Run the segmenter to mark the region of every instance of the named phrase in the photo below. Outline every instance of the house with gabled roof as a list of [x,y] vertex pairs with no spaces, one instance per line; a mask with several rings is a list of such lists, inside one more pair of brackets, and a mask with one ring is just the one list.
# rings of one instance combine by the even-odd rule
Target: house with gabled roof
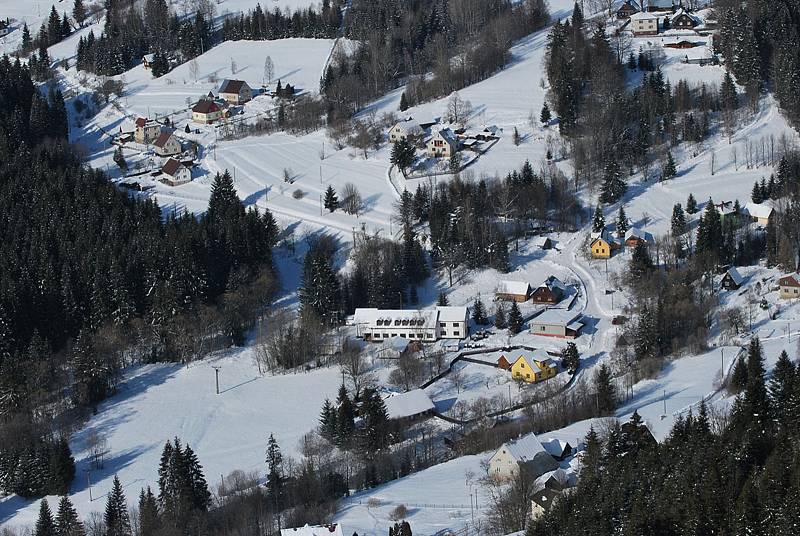
[[156,121],[143,117],[137,117],[134,123],[135,127],[134,138],[137,143],[146,144],[152,143],[160,134],[162,127],[163,126]]
[[554,504],[561,497],[561,492],[559,491],[548,488],[542,488],[532,494],[531,503],[531,512],[530,516],[532,521],[535,521],[543,517],[547,514]]
[[625,232],[624,239],[624,245],[627,247],[635,247],[641,243],[648,245],[652,244],[654,241],[652,234],[644,230],[634,227],[632,227]]
[[176,186],[190,182],[192,180],[191,169],[185,164],[173,158],[169,158],[164,164],[161,169],[161,181],[172,186]]
[[607,259],[611,257],[614,251],[620,248],[621,246],[617,238],[604,229],[602,232],[592,232],[590,236],[590,251],[593,258]]
[[506,301],[514,301],[519,303],[527,301],[530,297],[531,291],[530,283],[518,281],[503,280],[499,282],[495,292],[496,299]]
[[692,30],[702,22],[698,17],[690,13],[681,7],[669,18],[670,22],[670,27],[673,29],[681,29]]
[[164,157],[179,154],[181,153],[182,147],[179,140],[174,134],[173,130],[164,129],[159,135],[153,143],[154,151],[157,155]]
[[621,20],[630,18],[630,16],[641,11],[641,8],[636,0],[625,0],[618,10],[616,12],[616,17]]
[[582,328],[585,326],[580,312],[561,309],[552,308],[545,310],[533,318],[528,322],[530,333],[543,336],[572,339],[578,337]]
[[419,123],[410,118],[406,119],[407,120],[400,121],[391,127],[388,133],[389,143],[396,143],[402,140],[405,140],[415,144],[425,136],[426,129]]
[[434,158],[449,158],[459,150],[459,140],[453,131],[448,128],[444,128],[435,132],[427,142],[426,145],[428,156]]
[[723,276],[721,280],[721,285],[723,289],[730,290],[736,290],[740,288],[744,282],[744,277],[739,273],[735,267],[730,267]]
[[747,202],[743,209],[744,215],[748,216],[752,221],[764,226],[768,225],[772,219],[774,214],[774,209],[769,205],[765,203],[759,203]]
[[218,92],[220,98],[232,104],[238,105],[243,104],[251,100],[253,96],[251,87],[244,81],[227,79],[222,82]]
[[555,304],[561,301],[567,292],[566,286],[556,277],[551,275],[532,292],[531,298],[534,303],[545,304]]
[[629,19],[630,21],[630,26],[634,36],[652,36],[658,34],[658,16],[651,13],[642,11],[631,15]]
[[389,419],[397,422],[406,423],[419,421],[427,418],[433,415],[435,411],[435,406],[425,391],[421,389],[416,389],[403,393],[392,393],[383,399]]
[[780,278],[778,282],[779,286],[779,297],[782,299],[795,299],[800,298],[800,273],[791,273],[793,274],[788,274]]
[[531,433],[516,440],[505,443],[495,452],[489,460],[489,476],[495,479],[502,480],[513,478],[520,470],[524,470],[527,476],[535,478],[558,468],[558,463],[545,449],[535,434]]
[[221,119],[223,111],[219,104],[212,100],[204,98],[197,102],[192,109],[192,118],[194,122],[206,124],[211,124]]
[[392,337],[401,337],[413,342],[432,342],[442,339],[462,339],[468,336],[468,312],[466,307],[460,306],[438,306],[434,308],[417,310],[413,309],[404,310],[367,308],[357,308],[353,317],[353,322],[357,327],[364,340],[376,342],[388,341]]
[[512,364],[511,369],[512,379],[519,380],[528,383],[534,383],[552,378],[558,374],[558,366],[546,351],[539,349],[533,351],[517,349],[508,353],[508,361]]

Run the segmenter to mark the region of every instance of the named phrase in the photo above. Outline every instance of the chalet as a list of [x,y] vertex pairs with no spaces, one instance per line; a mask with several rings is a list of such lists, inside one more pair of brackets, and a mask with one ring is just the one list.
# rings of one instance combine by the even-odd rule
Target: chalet
[[556,276],[549,276],[540,286],[535,289],[531,295],[531,298],[534,303],[545,304],[555,304],[561,301],[566,293],[566,287]]
[[646,245],[652,244],[654,241],[652,234],[646,231],[634,227],[625,232],[624,239],[624,245],[627,247],[635,247],[639,244],[642,243]]
[[478,141],[491,141],[499,139],[502,132],[501,128],[495,125],[485,125],[482,130],[474,134],[474,138]]
[[526,282],[511,281],[503,280],[505,281],[500,281],[495,292],[496,299],[506,301],[525,302],[530,298],[531,292],[531,286]]
[[630,16],[631,32],[632,30],[634,36],[653,36],[658,34],[658,17],[652,13],[644,12],[639,12]]
[[172,186],[176,186],[190,182],[192,180],[191,169],[183,163],[173,158],[169,158],[165,163],[161,169],[161,181]]
[[174,134],[174,131],[168,130],[163,130],[153,143],[155,153],[162,157],[175,155],[181,153],[182,149],[180,142]]
[[226,79],[222,83],[218,92],[220,98],[231,104],[240,105],[252,100],[252,90],[246,82],[241,80],[233,80]]
[[417,122],[407,118],[407,120],[401,121],[392,126],[388,134],[390,144],[391,143],[395,143],[405,139],[415,145],[420,140],[425,136],[425,129]]
[[448,128],[444,128],[434,133],[432,137],[427,141],[426,145],[428,156],[434,158],[449,158],[458,151],[459,146],[459,142],[452,130]]
[[221,119],[222,115],[222,109],[214,100],[202,99],[192,108],[192,118],[194,122],[205,124],[211,124]]
[[544,236],[537,236],[531,241],[531,245],[539,249],[544,250],[548,250],[553,248],[553,244],[552,240],[548,237]]
[[729,290],[736,290],[740,288],[744,282],[744,278],[738,272],[735,267],[730,267],[725,273],[722,278],[721,283],[722,288]]
[[575,338],[579,336],[584,323],[579,312],[562,309],[547,309],[529,321],[530,332],[536,335],[563,338]]
[[142,117],[138,117],[135,121],[135,127],[134,138],[137,143],[146,144],[152,143],[160,134],[162,126],[157,121]]
[[758,204],[759,203],[748,202],[743,209],[744,215],[748,216],[752,221],[764,226],[768,225],[772,219],[774,214],[774,209],[770,206],[764,203]]
[[280,536],[344,536],[341,524],[331,524],[311,526],[307,524],[304,527],[281,529]]
[[669,19],[671,28],[679,30],[692,30],[701,23],[700,19],[681,8],[679,8]]
[[680,4],[680,0],[647,0],[647,11],[652,12],[675,12],[676,6]]
[[620,248],[620,244],[617,239],[605,231],[597,233],[598,232],[593,232],[590,236],[590,250],[593,258],[602,258],[607,259],[611,257],[614,251]]
[[394,393],[384,398],[384,404],[386,408],[389,419],[395,421],[402,423],[416,422],[430,417],[435,413],[435,408],[433,403],[426,393],[421,389],[415,389],[404,393]]
[[531,520],[535,521],[547,515],[553,504],[557,501],[561,494],[561,492],[547,488],[544,488],[533,493],[531,501]]
[[512,363],[509,362],[505,355],[501,355],[497,361],[497,366],[502,370],[510,371],[512,367]]
[[495,479],[502,480],[512,478],[521,468],[530,477],[535,478],[558,468],[558,463],[545,449],[535,434],[531,433],[514,441],[504,443],[492,456],[489,461],[489,476]]
[[379,342],[398,336],[412,341],[427,342],[433,342],[440,339],[463,339],[468,335],[467,312],[467,307],[438,306],[434,308],[419,310],[383,310],[375,308],[359,308],[355,310],[354,321],[358,328],[365,341]]
[[568,442],[558,439],[552,438],[541,442],[546,451],[553,456],[556,460],[561,461],[572,455],[573,448]]
[[154,61],[154,54],[145,54],[142,58],[142,63],[144,68],[147,69],[151,69]]
[[792,273],[794,274],[789,274],[780,278],[778,282],[779,286],[779,297],[782,299],[795,299],[800,298],[800,273]]
[[641,11],[639,4],[634,0],[625,0],[624,2],[616,12],[616,17],[621,20],[628,19],[632,15]]
[[528,383],[535,383],[549,379],[558,374],[558,366],[549,355],[543,350],[539,349],[532,352],[525,350],[517,350],[509,354],[516,357],[511,368],[512,378],[518,380]]

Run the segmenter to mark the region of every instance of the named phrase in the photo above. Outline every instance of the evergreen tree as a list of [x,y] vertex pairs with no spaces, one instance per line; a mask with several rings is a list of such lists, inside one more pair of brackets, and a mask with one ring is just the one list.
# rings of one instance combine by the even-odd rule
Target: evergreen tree
[[507,327],[506,312],[505,307],[502,302],[497,302],[495,307],[494,322],[494,326],[498,329],[502,329]]
[[188,444],[184,449],[184,463],[186,472],[185,479],[189,481],[189,486],[191,489],[191,504],[193,509],[199,511],[206,511],[210,505],[211,501],[211,496],[202,468],[196,455]]
[[445,292],[444,291],[440,291],[437,298],[437,305],[440,306],[447,306],[449,305],[449,301],[447,296]]
[[67,496],[62,496],[60,500],[55,522],[57,536],[85,536],[85,529],[79,518],[77,513],[73,505]]
[[410,142],[405,139],[401,139],[393,144],[390,157],[390,162],[398,167],[403,174],[405,175],[409,167],[413,165],[416,153],[415,147]]
[[624,205],[620,205],[615,225],[617,233],[617,235],[620,239],[624,239],[625,234],[629,228],[628,219],[624,209]]
[[610,159],[606,164],[604,170],[604,178],[600,198],[600,202],[610,204],[619,201],[624,195],[627,190],[627,184],[623,178],[618,164],[615,159]]
[[747,384],[747,367],[744,359],[739,358],[736,363],[731,374],[730,385],[733,391],[740,392],[744,390]]
[[267,476],[267,489],[271,503],[276,510],[279,511],[283,508],[284,480],[282,464],[282,455],[277,442],[272,434],[270,434],[266,454]]
[[658,326],[655,312],[646,304],[644,304],[639,314],[636,332],[637,336],[634,342],[634,352],[636,359],[640,361],[646,359],[656,357],[659,353]]
[[770,401],[767,389],[765,383],[765,373],[763,350],[760,341],[758,337],[752,337],[748,348],[747,369],[748,378],[744,398],[747,407],[756,421],[760,423],[759,429],[763,430],[766,426],[770,412]]
[[562,366],[568,370],[571,374],[575,373],[580,365],[580,356],[576,345],[572,342],[568,342],[566,347],[561,351]]
[[508,326],[509,332],[513,334],[517,334],[521,332],[523,328],[524,324],[524,320],[520,310],[516,302],[512,301],[508,315]]
[[142,535],[156,534],[160,527],[160,523],[157,500],[149,486],[146,489],[142,488],[140,493],[138,506],[139,514],[139,533]]
[[401,96],[399,106],[399,111],[401,112],[405,112],[408,108],[409,107],[405,91],[401,94]]
[[55,5],[52,5],[47,24],[46,39],[44,43],[40,43],[40,47],[43,46],[48,47],[59,42],[62,36],[62,22],[56,10]]
[[313,314],[325,323],[329,324],[336,320],[339,307],[339,283],[333,268],[331,254],[327,247],[325,241],[320,241],[312,246],[305,256],[299,292],[299,297],[302,311]]
[[337,445],[346,447],[352,444],[353,437],[355,430],[355,408],[343,383],[339,389],[337,397],[337,405],[336,409],[337,415],[336,423]]
[[27,52],[33,48],[33,43],[30,31],[26,22],[23,24],[22,35],[22,49]]
[[55,494],[64,494],[68,493],[76,472],[75,465],[75,461],[72,455],[67,439],[61,436],[50,445],[47,470],[48,476],[48,492]]
[[690,214],[694,214],[698,212],[698,206],[696,200],[691,192],[687,198],[686,207],[686,212]]
[[83,27],[83,24],[87,17],[87,13],[84,5],[83,0],[74,0],[72,15],[79,27]]
[[710,198],[704,212],[700,219],[697,232],[696,247],[696,252],[707,252],[719,257],[723,242],[723,234],[720,216],[712,200]]
[[363,426],[360,430],[361,448],[365,453],[372,454],[382,450],[389,444],[389,420],[387,411],[382,398],[376,390],[368,387],[364,389],[361,411],[362,422]]
[[668,180],[674,178],[677,174],[676,165],[670,150],[667,154],[667,159],[663,167],[662,172],[662,180]]
[[765,200],[763,194],[763,193],[758,181],[755,181],[753,187],[751,195],[751,199],[753,203],[760,204]]
[[46,499],[41,499],[40,504],[39,515],[35,527],[34,536],[57,536],[56,526],[48,503]]
[[[169,61],[165,53],[159,50],[153,54],[153,61],[151,65],[151,71],[154,78],[158,78],[166,74],[170,71],[170,66]],[[187,125],[188,128],[188,122]]]
[[472,312],[472,318],[475,323],[480,326],[487,324],[487,320],[486,313],[484,306],[479,295],[473,303]]
[[602,206],[598,204],[595,210],[593,220],[593,232],[598,233],[602,232],[604,229],[606,224],[605,223],[604,214],[602,208]]
[[652,272],[654,268],[652,260],[649,253],[649,249],[644,241],[639,241],[635,247],[629,265],[629,272],[631,277],[634,282],[640,282],[649,276]]
[[597,410],[602,415],[607,415],[613,413],[617,405],[617,390],[615,385],[611,376],[611,372],[607,365],[603,363],[595,375],[595,385],[597,400]]
[[337,434],[337,414],[336,410],[327,397],[321,410],[320,419],[320,435],[332,443],[335,441]]
[[104,519],[106,531],[105,536],[132,536],[130,520],[127,507],[126,499],[120,482],[117,476],[115,476],[113,482],[111,491],[108,496],[105,512]]
[[671,222],[671,231],[673,236],[676,237],[683,235],[687,230],[687,223],[685,214],[680,203],[674,204]]
[[541,109],[540,118],[540,122],[545,126],[549,125],[551,118],[551,113],[546,101]]
[[769,392],[771,404],[774,409],[778,421],[783,427],[789,428],[791,421],[791,398],[797,382],[797,377],[795,365],[789,358],[787,352],[783,349],[773,370],[769,384]]
[[332,185],[329,185],[326,191],[324,199],[324,206],[330,213],[334,212],[338,209],[339,205],[339,201],[335,191]]

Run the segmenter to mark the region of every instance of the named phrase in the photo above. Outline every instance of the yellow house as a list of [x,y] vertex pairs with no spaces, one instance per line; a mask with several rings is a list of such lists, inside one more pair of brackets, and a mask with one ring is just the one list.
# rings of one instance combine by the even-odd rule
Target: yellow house
[[533,352],[525,351],[515,354],[519,357],[513,362],[511,369],[513,379],[523,381],[529,383],[533,383],[546,380],[555,376],[558,371],[558,367],[545,351],[541,350],[537,350]]
[[600,233],[592,233],[591,236],[590,248],[592,257],[604,259],[610,258],[613,254],[614,250],[618,249],[620,245],[617,241],[606,232]]

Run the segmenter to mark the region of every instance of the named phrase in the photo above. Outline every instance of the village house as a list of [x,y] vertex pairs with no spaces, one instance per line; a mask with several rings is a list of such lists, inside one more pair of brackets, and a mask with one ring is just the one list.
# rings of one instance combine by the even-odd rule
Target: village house
[[625,0],[624,2],[616,12],[616,17],[621,20],[630,18],[630,16],[641,11],[639,4],[634,0]]
[[191,169],[183,163],[173,158],[169,158],[164,164],[161,169],[161,181],[171,186],[176,186],[190,182],[192,180]]
[[428,156],[434,158],[449,158],[458,151],[459,146],[459,142],[452,130],[448,128],[444,128],[434,133],[432,137],[428,140],[426,144]]
[[214,100],[202,99],[192,108],[192,118],[194,122],[205,124],[211,124],[221,119],[222,115],[222,109]]
[[530,297],[531,293],[531,288],[529,283],[525,282],[511,281],[504,280],[499,282],[496,291],[495,290],[496,299],[506,301],[514,301],[519,303],[527,301]]
[[740,288],[744,282],[744,278],[740,274],[735,267],[730,267],[723,276],[721,280],[721,285],[723,289],[730,290],[736,290]]
[[560,496],[562,492],[547,488],[543,488],[533,493],[531,501],[531,512],[530,516],[532,521],[535,521],[545,516]]
[[395,143],[404,140],[409,141],[412,145],[416,145],[425,135],[425,129],[418,123],[409,118],[409,119],[396,123],[389,131],[388,135],[390,143]]
[[304,527],[281,529],[281,536],[344,536],[341,524],[330,524],[310,526],[307,523]]
[[743,211],[744,215],[748,216],[752,221],[764,226],[769,224],[774,214],[774,209],[770,206],[764,203],[759,204],[757,203],[749,202],[744,206]]
[[573,454],[573,448],[569,442],[554,438],[550,438],[541,442],[546,451],[553,456],[556,460],[561,461],[567,458]]
[[654,241],[652,234],[646,231],[634,227],[629,229],[626,232],[624,236],[624,246],[634,248],[639,244],[642,243],[646,245],[652,244]]
[[631,30],[634,36],[653,36],[658,34],[658,16],[648,12],[638,12],[630,16],[630,20]]
[[685,39],[681,39],[673,42],[668,41],[663,43],[664,48],[683,49],[688,49],[693,48],[698,45],[691,41]]
[[383,342],[379,349],[375,353],[375,357],[379,359],[398,359],[403,356],[408,355],[421,350],[421,346],[419,341],[411,341],[403,337],[391,337]]
[[608,259],[613,255],[613,251],[619,249],[620,245],[617,239],[605,231],[597,233],[598,232],[593,232],[590,236],[590,249],[592,257],[595,258]]
[[552,241],[549,237],[543,236],[537,236],[531,240],[531,245],[542,250],[547,250],[552,249],[553,245]]
[[670,18],[670,26],[672,29],[685,30],[692,30],[702,22],[699,19],[682,8],[679,8]]
[[231,104],[240,105],[252,100],[252,90],[246,82],[241,80],[233,80],[227,79],[222,82],[218,92],[220,98]]
[[537,335],[561,338],[575,338],[579,336],[584,324],[581,318],[581,313],[579,312],[562,309],[547,309],[529,321],[530,333]]
[[531,293],[531,298],[534,303],[543,304],[555,304],[561,301],[566,294],[566,286],[556,277],[551,275],[538,287]]
[[157,121],[142,117],[137,117],[135,124],[134,138],[137,143],[146,144],[152,143],[160,134],[162,127]]
[[174,131],[168,130],[163,130],[153,143],[155,153],[159,156],[165,157],[180,154],[182,150],[180,142],[174,134]]
[[463,339],[468,336],[468,313],[466,307],[444,306],[438,306],[432,309],[414,310],[382,310],[375,308],[359,308],[355,310],[353,320],[364,340],[379,342],[397,336],[405,338],[411,341],[433,342],[440,339]]
[[793,299],[800,298],[800,273],[793,273],[781,277],[778,282],[779,286],[779,297],[782,299]]
[[154,54],[150,53],[151,54],[145,54],[142,58],[142,63],[144,68],[147,69],[151,69],[154,61]]
[[509,356],[516,357],[511,367],[512,379],[519,380],[528,383],[534,383],[552,378],[558,373],[558,366],[544,350],[538,349],[534,351],[518,350],[511,352]]
[[426,419],[432,416],[435,412],[435,408],[433,403],[425,391],[421,389],[415,389],[404,393],[394,393],[384,398],[384,404],[386,408],[389,419],[397,422],[406,424]]
[[535,434],[531,433],[514,441],[504,443],[492,456],[489,461],[489,476],[494,479],[503,480],[513,478],[522,468],[530,478],[535,478],[558,468],[558,463],[545,449]]
[[647,11],[652,12],[663,12],[668,11],[672,12],[675,11],[677,5],[680,5],[680,0],[647,0]]
[[508,360],[505,355],[501,355],[498,359],[497,362],[497,366],[502,370],[511,371],[512,367],[512,363],[508,361]]

